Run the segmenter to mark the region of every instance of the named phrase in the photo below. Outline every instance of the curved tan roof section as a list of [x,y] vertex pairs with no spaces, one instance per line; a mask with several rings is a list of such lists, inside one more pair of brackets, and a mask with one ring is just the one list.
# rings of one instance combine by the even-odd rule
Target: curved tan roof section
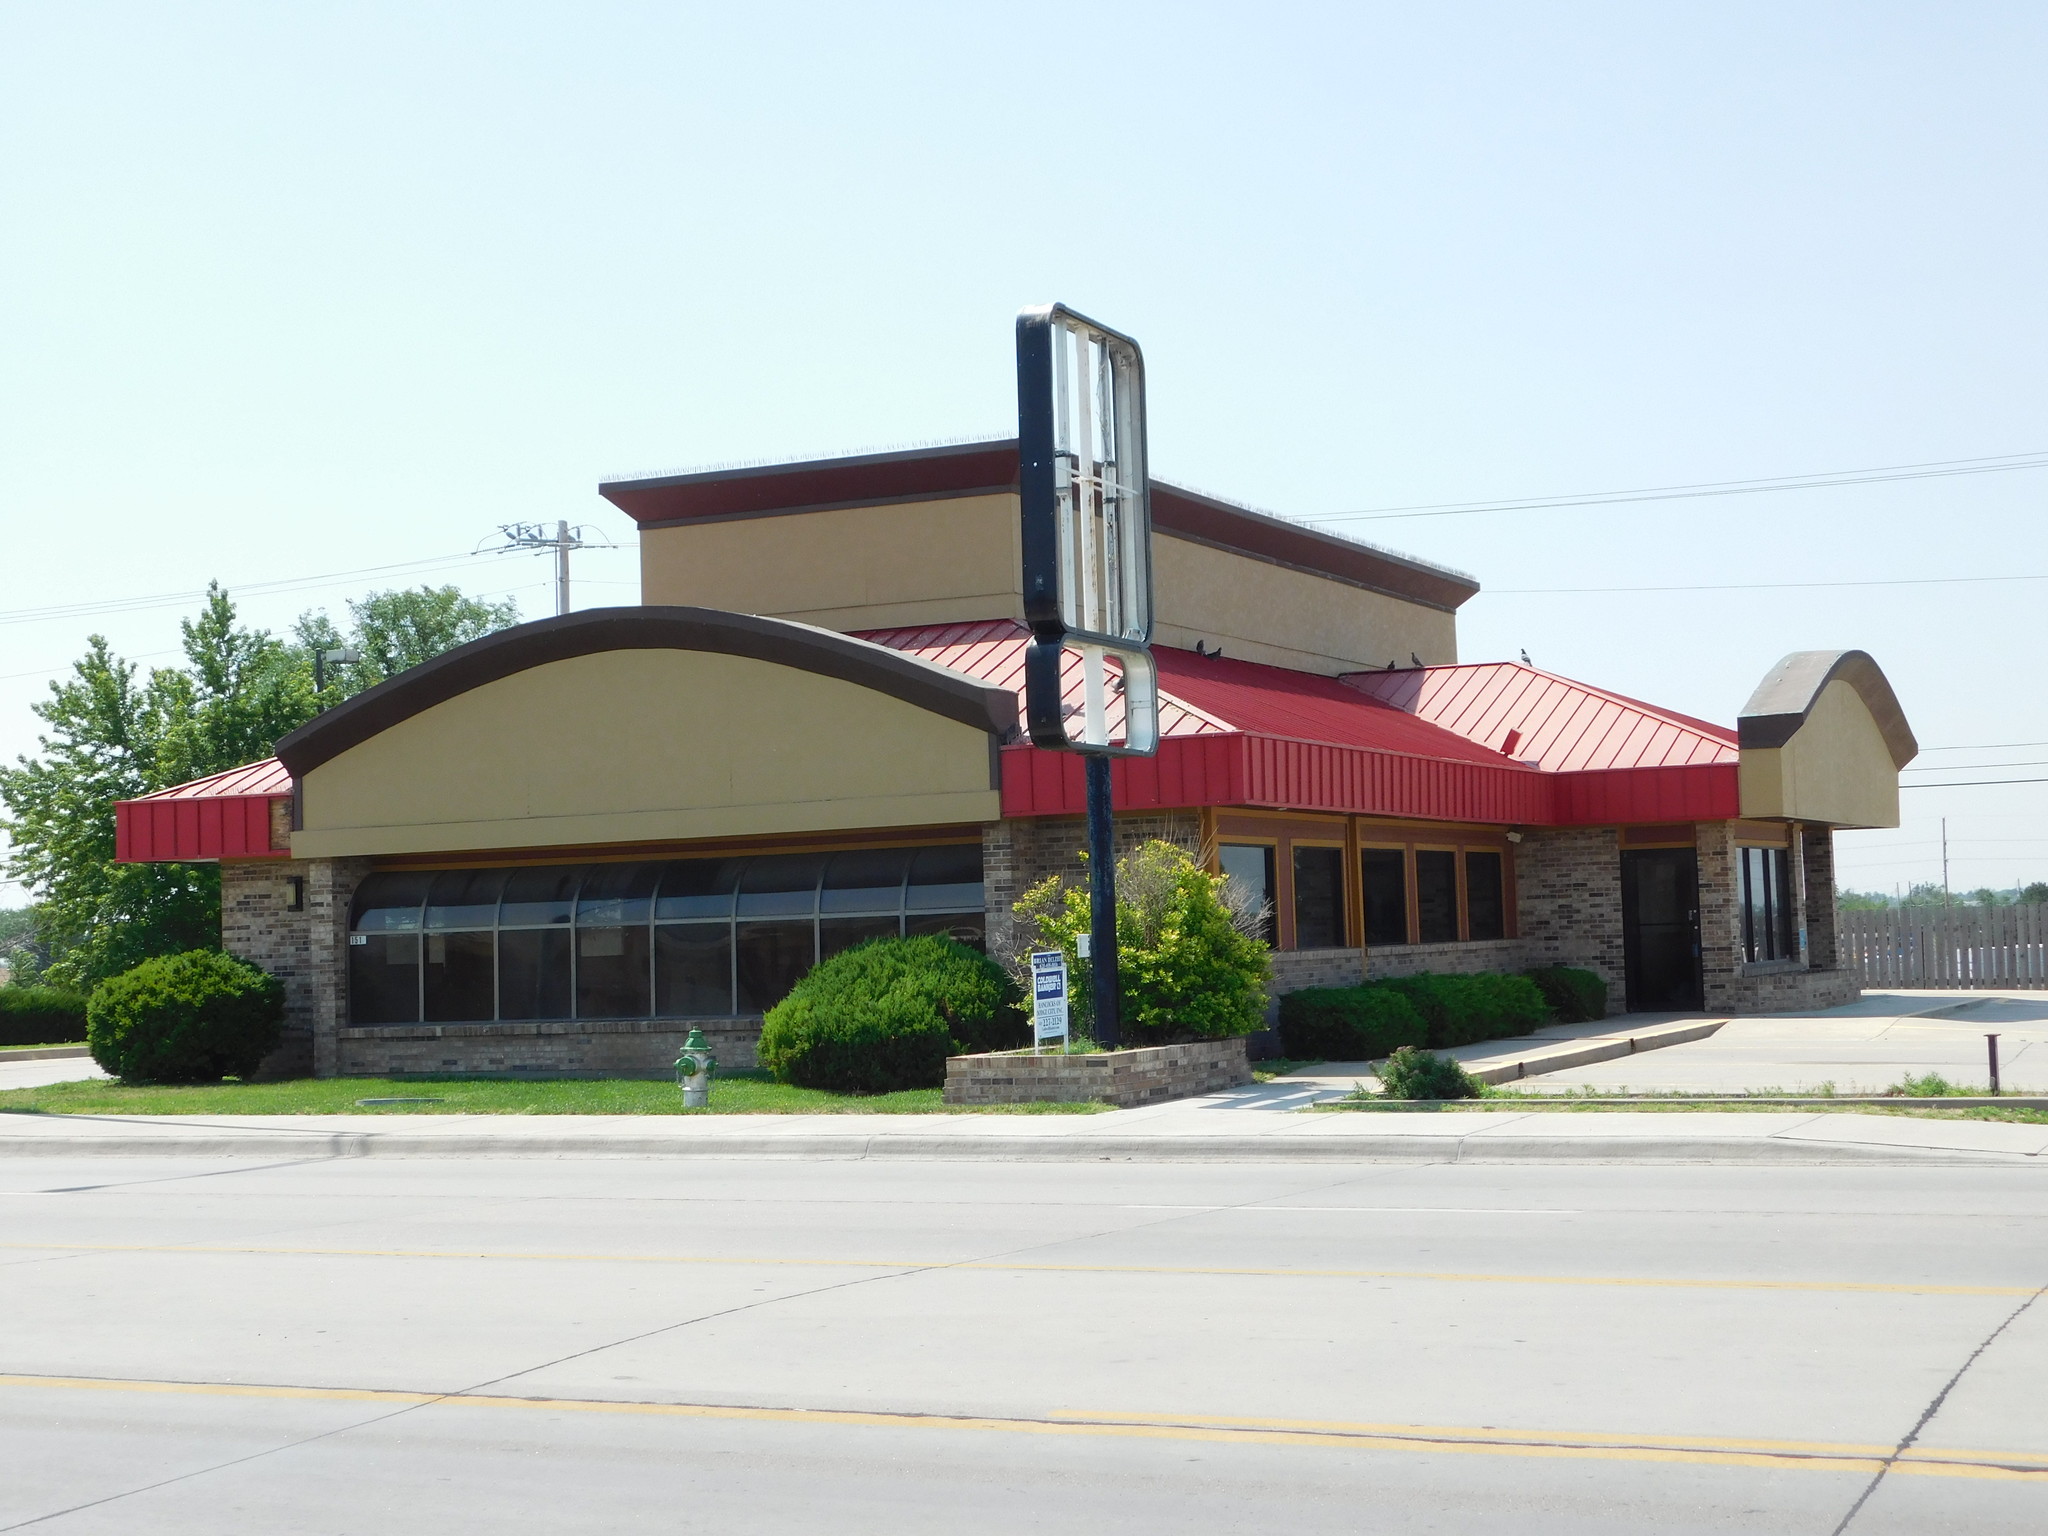
[[1017,727],[1017,697],[1011,692],[873,643],[796,622],[698,607],[647,606],[588,610],[516,626],[459,647],[363,692],[287,735],[277,745],[277,756],[297,778],[398,724],[479,687],[549,663],[611,651],[674,650],[744,657],[852,683],[1004,739]]
[[1840,680],[1856,692],[1882,737],[1895,769],[1903,768],[1918,755],[1918,745],[1893,690],[1874,658],[1862,650],[1817,650],[1792,653],[1783,658],[1759,684],[1738,719],[1738,743],[1742,749],[1782,748],[1809,718],[1830,684]]

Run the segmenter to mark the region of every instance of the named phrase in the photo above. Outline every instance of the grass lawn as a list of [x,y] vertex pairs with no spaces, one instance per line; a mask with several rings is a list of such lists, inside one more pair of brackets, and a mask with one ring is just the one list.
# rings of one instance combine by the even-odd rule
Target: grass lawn
[[[715,1078],[709,1109],[684,1111],[673,1081],[605,1080],[512,1081],[459,1077],[305,1079],[179,1087],[130,1085],[100,1080],[0,1091],[0,1112],[58,1114],[234,1115],[351,1114],[555,1114],[578,1115],[768,1114],[1093,1113],[1110,1107],[1094,1103],[1055,1103],[969,1108],[942,1105],[940,1088],[920,1089],[863,1097],[781,1085],[762,1073],[736,1073]],[[434,1100],[380,1105],[360,1104],[365,1099]]]

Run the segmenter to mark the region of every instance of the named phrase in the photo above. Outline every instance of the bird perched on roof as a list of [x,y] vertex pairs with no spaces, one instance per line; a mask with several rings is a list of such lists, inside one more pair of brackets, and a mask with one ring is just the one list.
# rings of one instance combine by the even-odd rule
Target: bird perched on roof
[[1411,666],[1419,668],[1424,665],[1419,656],[1415,652],[1411,651]]
[[1222,658],[1223,650],[1220,643],[1212,649],[1206,646],[1205,642],[1198,639],[1195,649],[1198,656],[1213,659]]
[[1521,663],[1527,666],[1533,666],[1533,663],[1525,647],[1520,652],[1520,657]]

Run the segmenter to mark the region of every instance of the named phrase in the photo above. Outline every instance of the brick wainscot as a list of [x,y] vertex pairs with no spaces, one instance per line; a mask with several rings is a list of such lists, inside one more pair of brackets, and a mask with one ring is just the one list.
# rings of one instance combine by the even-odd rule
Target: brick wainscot
[[1036,1054],[1029,1050],[952,1057],[948,1061],[944,1103],[965,1106],[1041,1102],[1107,1102],[1121,1109],[1247,1085],[1253,1080],[1243,1037],[1082,1055]]

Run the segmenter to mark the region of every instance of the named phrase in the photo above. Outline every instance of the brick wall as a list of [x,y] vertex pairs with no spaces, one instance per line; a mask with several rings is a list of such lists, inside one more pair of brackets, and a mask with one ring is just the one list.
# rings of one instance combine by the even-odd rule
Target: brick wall
[[1271,996],[1275,998],[1300,989],[1353,986],[1360,984],[1366,976],[1367,956],[1361,949],[1339,949],[1276,951],[1272,954]]
[[1027,1053],[996,1053],[949,1058],[943,1098],[948,1105],[976,1105],[1042,1102],[1104,1102],[1127,1107],[1247,1085],[1253,1080],[1243,1039],[1226,1039],[1098,1054],[1037,1056]]
[[1840,962],[1839,919],[1832,829],[1826,828],[1802,827],[1798,838],[1804,867],[1803,892],[1809,963],[1813,968],[1833,970]]
[[1366,971],[1373,980],[1427,973],[1442,974],[1475,974],[1489,972],[1518,972],[1529,967],[1527,943],[1523,939],[1372,947],[1366,955]]
[[381,1075],[451,1071],[668,1076],[692,1026],[701,1027],[723,1073],[756,1067],[760,1017],[729,1018],[382,1026],[342,1030],[338,1045],[339,1075]]
[[284,1040],[259,1069],[259,1075],[272,1078],[308,1075],[313,1070],[315,1026],[309,912],[288,910],[291,879],[306,880],[310,866],[306,861],[223,862],[221,864],[221,941],[223,949],[283,981],[285,993]]
[[1529,830],[1515,852],[1518,927],[1527,965],[1569,965],[1591,970],[1606,980],[1618,1006],[1626,988],[1618,830],[1614,828],[1566,828]]
[[1859,975],[1838,965],[1831,833],[1825,829],[1801,829],[1791,845],[1795,929],[1807,932],[1808,947],[1805,959],[1749,964],[1742,952],[1735,835],[1732,823],[1701,823],[1696,829],[1700,877],[1702,965],[1705,1005],[1709,1011],[1745,1014],[1827,1008],[1855,1001],[1862,994]]

